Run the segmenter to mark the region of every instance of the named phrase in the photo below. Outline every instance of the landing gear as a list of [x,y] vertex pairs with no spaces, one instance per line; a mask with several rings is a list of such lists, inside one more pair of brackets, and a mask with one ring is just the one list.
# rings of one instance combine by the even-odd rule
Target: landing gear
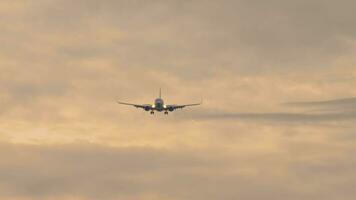
[[151,111],[150,114],[153,115],[154,115],[154,111]]
[[164,114],[167,115],[168,115],[168,111],[165,111]]

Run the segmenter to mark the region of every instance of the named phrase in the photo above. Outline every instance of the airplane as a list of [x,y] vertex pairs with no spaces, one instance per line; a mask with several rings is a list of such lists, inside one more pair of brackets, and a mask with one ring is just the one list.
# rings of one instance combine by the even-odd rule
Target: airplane
[[135,104],[118,101],[116,102],[123,105],[128,105],[133,106],[137,108],[141,108],[145,110],[146,111],[150,111],[150,114],[154,115],[154,111],[160,112],[164,111],[164,115],[168,115],[168,111],[171,112],[172,112],[177,109],[182,109],[186,107],[193,106],[197,106],[202,104],[202,100],[200,103],[189,104],[179,105],[166,105],[163,100],[161,96],[161,88],[159,91],[159,97],[155,99],[154,104]]

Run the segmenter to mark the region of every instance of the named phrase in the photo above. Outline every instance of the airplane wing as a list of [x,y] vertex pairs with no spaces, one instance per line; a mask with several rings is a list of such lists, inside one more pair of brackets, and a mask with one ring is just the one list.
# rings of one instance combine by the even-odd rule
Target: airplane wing
[[137,108],[141,108],[146,110],[150,110],[152,107],[152,105],[148,104],[142,104],[144,105],[138,104],[127,103],[118,101],[116,102],[123,105],[128,105],[133,106]]
[[200,103],[191,104],[177,105],[166,105],[166,109],[170,111],[172,111],[178,109],[182,109],[186,107],[193,106],[197,106],[202,104],[202,102]]

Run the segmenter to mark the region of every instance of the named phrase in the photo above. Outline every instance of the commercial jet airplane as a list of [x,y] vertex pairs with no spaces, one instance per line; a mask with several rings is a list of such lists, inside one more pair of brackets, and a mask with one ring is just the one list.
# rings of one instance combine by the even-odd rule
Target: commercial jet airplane
[[150,111],[150,114],[154,114],[154,110],[155,111],[161,112],[164,111],[164,114],[168,115],[168,111],[172,112],[173,111],[177,109],[181,109],[185,107],[193,106],[197,106],[202,104],[202,100],[200,103],[191,104],[179,105],[166,105],[161,97],[161,88],[159,92],[159,96],[154,102],[154,104],[135,104],[122,102],[118,101],[119,104],[128,105],[133,106],[137,108],[141,108],[145,110],[146,111]]

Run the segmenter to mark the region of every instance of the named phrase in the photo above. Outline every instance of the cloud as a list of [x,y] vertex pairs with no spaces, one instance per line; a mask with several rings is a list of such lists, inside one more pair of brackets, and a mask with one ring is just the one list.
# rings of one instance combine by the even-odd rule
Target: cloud
[[[334,199],[334,195],[327,197],[318,193],[324,191],[335,192],[336,196],[341,191],[347,191],[343,196],[347,199],[352,199],[353,192],[340,189],[342,182],[328,178],[337,174],[349,175],[344,171],[338,171],[337,169],[354,167],[355,162],[333,155],[332,158],[342,159],[338,166],[324,161],[321,157],[316,160],[304,160],[299,156],[290,162],[283,153],[255,153],[247,155],[239,154],[229,154],[211,151],[196,151],[192,149],[187,149],[183,151],[174,151],[166,149],[140,148],[114,148],[91,144],[78,144],[50,146],[36,146],[4,143],[0,145],[2,159],[0,167],[0,197],[5,198],[10,197],[36,199],[69,199],[73,198],[82,199],[149,199],[153,198],[162,199],[168,198],[177,200],[189,198],[200,199],[212,199],[223,198],[227,199],[246,198],[252,199],[269,198],[276,198],[287,195],[289,199]],[[312,172],[310,166],[319,167],[317,174],[335,167],[334,174],[325,174],[324,178],[326,182],[314,185],[320,182],[316,180],[310,183],[312,178],[303,176]],[[335,184],[333,189],[329,190],[328,184]],[[312,150],[310,155],[316,155]],[[325,145],[314,147],[317,149]],[[355,180],[353,176],[348,180]],[[293,176],[296,171],[298,176]],[[318,176],[313,172],[313,177]],[[300,146],[296,144],[292,146]]]
[[198,114],[192,118],[197,117],[197,119],[218,119],[222,120],[227,119],[246,120],[257,121],[264,121],[287,122],[320,122],[327,121],[331,122],[335,121],[354,120],[356,119],[356,113],[331,113],[317,114],[295,113],[282,112],[280,113],[253,113],[255,112],[247,113],[240,113],[218,112],[210,112],[208,113]]
[[[320,122],[327,121],[331,122],[340,121],[352,121],[356,119],[356,98],[345,98],[341,99],[337,99],[325,101],[306,101],[285,103],[284,105],[288,106],[306,108],[310,109],[306,112],[307,111],[289,112],[246,112],[229,112],[202,110],[201,109],[200,114],[194,114],[193,118],[210,120],[215,119],[219,119],[221,120],[228,119],[260,121],[290,122],[311,122]],[[319,108],[322,107],[323,109]]]
[[[354,88],[356,71],[354,54],[356,37],[354,1],[290,1],[274,0],[266,2],[258,1],[207,1],[149,0],[145,1],[113,0],[52,0],[0,1],[0,24],[0,142],[0,191],[0,199],[110,199],[198,199],[286,199],[290,200],[309,199],[354,199],[354,193],[350,188],[356,184],[351,170],[353,166],[355,118],[354,99],[340,99],[356,96]],[[178,111],[167,116],[151,116],[143,111],[116,105],[116,99],[137,103],[151,103],[161,86],[166,104],[195,102],[204,97],[203,107]],[[330,101],[300,102],[306,99],[335,99]],[[296,102],[284,107],[279,106],[279,102]]]
[[356,98],[341,98],[343,99],[338,99],[323,101],[312,101],[296,102],[292,102],[285,104],[287,105],[292,106],[296,106],[313,107],[321,106],[328,107],[346,107],[355,108],[356,110]]
[[350,97],[352,98],[346,98],[336,99],[324,101],[310,101],[294,102],[286,103],[285,105],[304,109],[308,109],[315,112],[321,112],[325,114],[336,113],[342,114],[351,115],[356,111],[356,98]]
[[0,176],[2,177],[0,183],[2,186],[0,190],[0,195],[4,195],[36,198],[63,198],[72,196],[77,197],[83,197],[86,199],[96,199],[100,198],[109,199],[123,198],[138,195],[149,195],[150,190],[158,189],[156,185],[169,175],[169,171],[179,170],[180,167],[183,172],[186,166],[192,167],[206,165],[205,161],[200,159],[196,160],[193,156],[185,155],[178,153],[169,153],[164,151],[147,148],[108,148],[103,146],[89,145],[69,145],[52,147],[32,146],[11,145],[1,144],[3,158],[7,160],[1,164]]
[[[108,199],[127,198],[131,199],[137,197],[145,199],[152,195],[158,198],[169,197],[173,199],[182,199],[185,195],[180,193],[191,185],[204,183],[202,179],[210,170],[221,174],[219,169],[224,166],[211,160],[206,160],[202,157],[198,157],[192,152],[172,152],[164,150],[145,148],[110,148],[93,145],[72,145],[49,147],[12,145],[2,145],[2,155],[7,161],[2,163],[0,172],[2,189],[0,189],[0,195],[9,195],[21,197],[44,198],[63,198],[70,196],[87,199],[96,199],[101,198]],[[206,195],[195,193],[196,197],[201,198]],[[214,182],[209,181],[209,185],[214,186]]]
[[[262,2],[231,1],[213,2],[196,1],[192,2],[168,1],[147,1],[143,3],[128,1],[91,1],[44,1],[39,3],[33,1],[19,17],[10,17],[9,20],[22,27],[21,31],[6,30],[10,33],[7,50],[19,40],[24,44],[17,48],[21,54],[27,49],[26,53],[36,58],[51,53],[50,58],[59,61],[61,57],[78,59],[84,56],[117,58],[119,63],[134,68],[139,68],[143,66],[172,73],[178,73],[181,77],[189,79],[211,77],[215,68],[221,67],[240,72],[249,71],[253,72],[275,70],[286,68],[296,70],[330,66],[335,60],[344,55],[352,55],[352,42],[355,38],[355,29],[346,24],[352,24],[354,2],[346,1],[342,3],[312,1],[286,2],[279,0],[274,0],[267,4]],[[45,52],[39,51],[39,46],[49,51]],[[37,44],[30,45],[33,39]],[[183,73],[190,70],[196,73]]]

